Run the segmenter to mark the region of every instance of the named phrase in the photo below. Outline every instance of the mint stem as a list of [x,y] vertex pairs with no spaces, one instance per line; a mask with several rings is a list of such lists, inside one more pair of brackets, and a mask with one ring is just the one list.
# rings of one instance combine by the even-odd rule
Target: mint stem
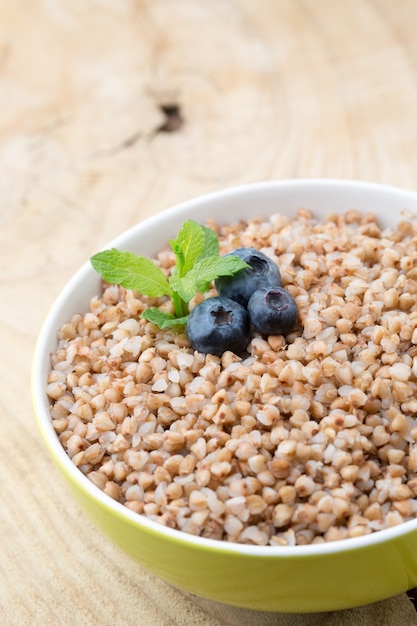
[[187,303],[175,292],[173,292],[172,297],[172,298],[174,305],[175,313],[176,317],[183,317],[187,316],[189,312]]

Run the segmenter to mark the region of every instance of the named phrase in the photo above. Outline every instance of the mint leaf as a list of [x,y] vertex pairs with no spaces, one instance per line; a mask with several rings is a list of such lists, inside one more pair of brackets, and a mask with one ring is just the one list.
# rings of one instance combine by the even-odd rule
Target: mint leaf
[[117,284],[150,297],[160,297],[165,295],[172,296],[172,290],[164,273],[149,259],[145,257],[139,256],[127,251],[119,251],[113,248],[98,253],[91,257],[90,261],[94,269],[103,277],[105,281],[111,284]]
[[177,260],[177,268],[179,276],[186,274],[192,267],[204,248],[205,242],[205,234],[202,226],[193,220],[186,220],[178,233],[176,239],[169,242],[173,250]]
[[219,252],[219,243],[217,235],[213,229],[203,226],[200,227],[203,229],[204,235],[204,246],[202,251],[198,259],[199,260],[206,257],[213,256],[218,256]]
[[141,317],[155,324],[161,329],[172,327],[185,327],[187,322],[188,316],[178,318],[155,307],[144,310]]
[[184,301],[189,302],[196,292],[203,292],[207,291],[212,281],[220,276],[230,276],[243,269],[249,267],[247,264],[236,256],[231,255],[222,257],[218,256],[214,256],[206,257],[198,261],[188,273],[182,277],[176,274],[170,277],[170,284],[173,291],[177,292]]
[[173,273],[178,273],[183,276],[184,271],[184,267],[185,257],[183,252],[179,244],[177,244],[175,240],[168,240],[175,255],[176,259],[176,264],[173,269]]

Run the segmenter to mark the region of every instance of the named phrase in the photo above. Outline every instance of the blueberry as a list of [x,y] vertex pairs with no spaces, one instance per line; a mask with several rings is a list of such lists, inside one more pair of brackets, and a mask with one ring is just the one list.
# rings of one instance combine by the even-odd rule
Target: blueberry
[[298,310],[294,299],[290,293],[281,287],[274,287],[276,288],[261,289],[254,292],[248,303],[248,313],[253,327],[262,334],[271,335],[285,334],[292,330],[297,321],[298,315]]
[[224,297],[211,297],[196,305],[189,315],[187,326],[187,333],[193,348],[202,353],[209,353],[220,356],[227,350],[240,354],[246,347],[249,341],[250,331],[250,323],[247,311],[239,303]]
[[246,307],[250,297],[257,289],[281,286],[281,277],[280,272],[276,264],[267,256],[261,252],[253,248],[239,248],[229,252],[226,256],[233,255],[238,257],[252,267],[241,270],[232,276],[220,277],[216,279],[215,284],[218,293],[238,302]]

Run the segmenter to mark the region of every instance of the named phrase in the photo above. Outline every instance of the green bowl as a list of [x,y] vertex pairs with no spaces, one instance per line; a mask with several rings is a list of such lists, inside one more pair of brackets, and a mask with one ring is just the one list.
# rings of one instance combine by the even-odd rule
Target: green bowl
[[[155,574],[176,587],[219,602],[251,609],[282,612],[315,612],[343,609],[377,601],[403,592],[417,585],[417,520],[405,522],[401,525],[365,536],[327,543],[288,547],[243,545],[198,537],[165,527],[131,511],[105,494],[83,475],[65,453],[51,424],[48,399],[45,392],[50,353],[55,349],[57,331],[73,314],[87,310],[89,299],[100,290],[100,279],[87,262],[65,287],[57,299],[45,321],[37,342],[32,368],[32,398],[38,426],[47,449],[74,497],[100,530],[132,558]],[[258,183],[216,192],[181,204],[136,225],[111,242],[111,246],[146,255],[154,255],[174,236],[185,219],[193,218],[201,223],[212,217],[221,223],[279,212],[290,216],[299,208],[311,209],[318,218],[352,209],[377,214],[382,225],[394,225],[404,208],[417,214],[417,194],[396,188],[363,182],[343,180],[300,179],[285,181]]]

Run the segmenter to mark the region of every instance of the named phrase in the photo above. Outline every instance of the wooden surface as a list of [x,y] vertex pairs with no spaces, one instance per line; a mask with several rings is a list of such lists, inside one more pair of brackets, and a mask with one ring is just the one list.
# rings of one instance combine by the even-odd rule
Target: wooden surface
[[292,616],[253,613],[225,607],[178,592],[129,560],[99,534],[69,496],[37,433],[30,401],[29,378],[34,341],[47,310],[67,280],[86,259],[115,235],[144,217],[203,192],[251,181],[292,177],[346,177],[372,180],[417,189],[417,2],[404,0],[103,0],[0,0],[0,338],[1,342],[0,447],[0,624],[5,625],[124,625],[167,626],[373,624],[393,626],[417,624],[416,614],[406,594],[368,607],[326,615]]

